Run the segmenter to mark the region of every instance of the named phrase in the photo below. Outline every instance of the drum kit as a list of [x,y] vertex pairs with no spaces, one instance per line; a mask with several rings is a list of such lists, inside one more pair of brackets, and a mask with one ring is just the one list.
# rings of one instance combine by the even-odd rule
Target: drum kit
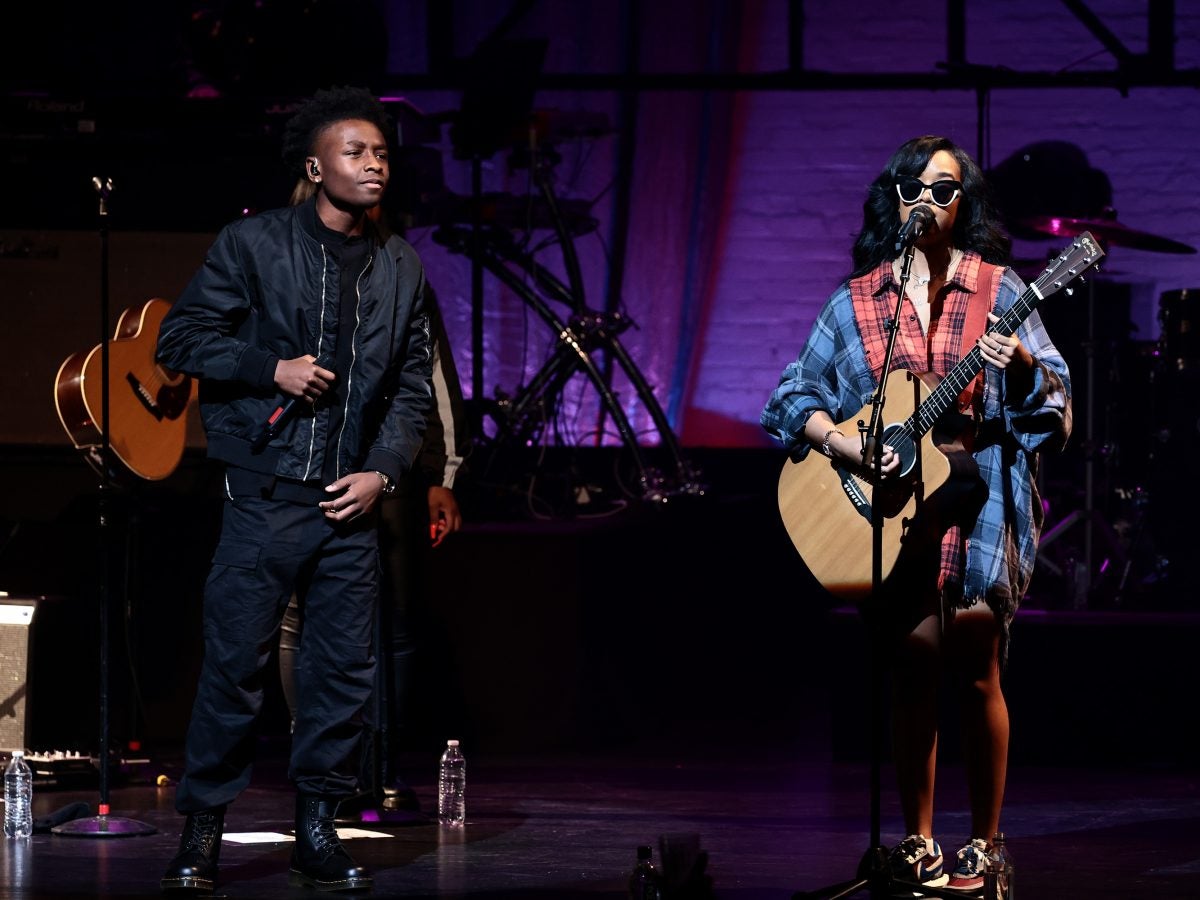
[[[1037,557],[1041,571],[1033,587],[1043,597],[1048,586],[1054,598],[1052,605],[1080,608],[1183,602],[1179,598],[1193,595],[1195,575],[1183,562],[1193,550],[1187,516],[1198,488],[1195,479],[1188,483],[1185,456],[1200,424],[1196,375],[1200,370],[1200,289],[1167,290],[1159,298],[1160,337],[1152,342],[1128,341],[1129,322],[1097,313],[1097,285],[1090,279],[1086,286],[1087,330],[1075,346],[1048,321],[1049,331],[1071,366],[1075,423],[1071,442],[1082,465],[1081,473],[1061,463],[1060,480],[1054,484],[1055,457],[1043,461],[1048,478],[1043,491],[1050,509]],[[1088,232],[1107,245],[1160,253],[1193,254],[1196,248],[1172,239],[1131,228],[1111,218],[1039,216],[1023,218],[1017,223],[1023,232],[1068,239]],[[1055,488],[1065,491],[1066,515],[1055,516]],[[1101,341],[1100,328],[1112,339]]]

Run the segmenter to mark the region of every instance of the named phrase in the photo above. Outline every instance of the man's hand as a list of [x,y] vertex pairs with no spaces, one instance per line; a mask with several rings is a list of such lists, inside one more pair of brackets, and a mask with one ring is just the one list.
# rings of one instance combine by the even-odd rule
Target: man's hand
[[280,360],[277,364],[274,376],[274,383],[280,391],[290,396],[305,398],[311,405],[336,381],[336,373],[315,365],[315,357],[308,355],[297,358],[288,360]]
[[329,521],[345,522],[368,513],[374,508],[383,489],[383,482],[378,473],[371,471],[349,474],[325,487],[326,492],[335,496],[331,499],[318,504]]
[[430,525],[430,537],[433,547],[439,546],[447,535],[460,529],[462,524],[462,518],[460,510],[452,490],[442,486],[430,486],[427,495]]

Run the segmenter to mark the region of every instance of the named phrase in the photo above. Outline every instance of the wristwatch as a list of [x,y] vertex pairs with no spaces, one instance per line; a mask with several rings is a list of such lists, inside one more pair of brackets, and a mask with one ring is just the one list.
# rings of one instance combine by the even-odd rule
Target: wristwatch
[[374,470],[375,472],[380,478],[383,484],[382,492],[385,494],[391,494],[395,491],[396,487],[395,481],[390,476],[379,470]]

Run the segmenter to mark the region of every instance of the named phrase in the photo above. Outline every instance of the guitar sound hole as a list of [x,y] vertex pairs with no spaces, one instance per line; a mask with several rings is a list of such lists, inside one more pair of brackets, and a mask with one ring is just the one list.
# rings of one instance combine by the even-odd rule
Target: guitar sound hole
[[896,478],[903,478],[911,474],[914,469],[916,460],[916,445],[900,425],[893,425],[884,429],[884,444],[891,446],[900,459],[900,467]]

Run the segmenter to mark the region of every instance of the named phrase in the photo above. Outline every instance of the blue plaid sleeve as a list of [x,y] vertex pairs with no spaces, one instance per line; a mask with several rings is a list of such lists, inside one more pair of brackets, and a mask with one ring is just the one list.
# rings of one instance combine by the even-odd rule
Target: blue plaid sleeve
[[[995,379],[1000,398],[997,412],[1002,411],[1008,429],[1025,450],[1032,451],[1045,448],[1061,448],[1069,437],[1072,425],[1070,376],[1066,362],[1051,340],[1036,309],[1018,329],[1017,336],[1034,358],[1034,386],[1027,397],[1009,397],[1004,395],[1004,381],[1002,377]],[[1000,301],[1010,306],[1022,292],[1023,284],[1011,269],[1006,271]]]
[[[861,408],[864,386],[868,397],[872,387],[869,377],[864,385],[865,359],[854,321],[848,286],[843,285],[823,306],[796,360],[786,366],[760,417],[762,428],[801,459],[812,449],[802,434],[808,419],[816,410],[823,410],[840,422]],[[839,377],[839,369],[853,374],[848,377]]]
[[[1068,368],[1035,310],[1018,329],[1018,336],[1035,359],[1034,387],[1027,397],[1005,397],[1003,373],[988,366],[983,417],[1003,420],[1007,439],[985,445],[975,453],[980,475],[988,487],[989,495],[969,538],[964,593],[965,603],[990,594],[996,596],[996,585],[1005,589],[998,594],[1007,598],[1006,625],[1030,583],[1044,514],[1036,485],[1037,451],[1062,446],[1070,435],[1072,422],[1070,378]],[[1012,270],[1006,272],[996,307],[1006,309],[1020,296],[1024,286]]]

